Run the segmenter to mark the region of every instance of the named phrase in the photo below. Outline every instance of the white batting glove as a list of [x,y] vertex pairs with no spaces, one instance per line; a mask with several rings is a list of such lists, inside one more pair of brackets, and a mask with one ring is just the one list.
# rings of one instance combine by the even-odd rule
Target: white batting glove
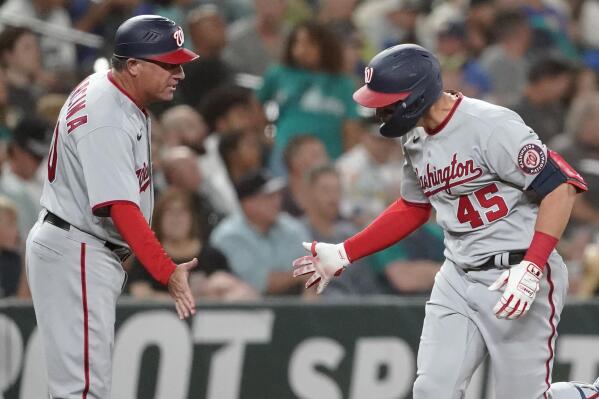
[[534,263],[527,261],[522,261],[521,263],[503,272],[499,278],[488,288],[490,291],[501,290],[505,285],[505,291],[493,310],[497,318],[516,319],[525,315],[532,304],[540,287],[540,281],[543,275],[542,270]]
[[293,261],[293,276],[296,277],[304,275],[311,275],[305,285],[306,289],[318,283],[317,294],[321,294],[333,277],[341,274],[346,266],[350,264],[343,243],[336,244],[322,243],[315,242],[309,243],[305,242],[301,245],[312,255],[301,257]]

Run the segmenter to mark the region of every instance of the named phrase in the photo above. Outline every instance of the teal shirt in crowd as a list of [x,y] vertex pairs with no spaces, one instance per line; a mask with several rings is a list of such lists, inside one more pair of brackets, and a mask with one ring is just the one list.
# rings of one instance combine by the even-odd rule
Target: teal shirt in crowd
[[352,95],[355,88],[352,79],[345,75],[337,75],[278,65],[270,68],[265,74],[263,84],[256,93],[262,104],[273,99],[279,106],[279,117],[276,124],[277,128],[273,152],[273,156],[280,156],[289,141],[295,136],[310,133],[322,140],[330,157],[335,160],[343,153],[343,123],[347,120],[358,119],[357,104],[352,100]]
[[269,273],[277,271],[283,271],[291,273],[293,260],[307,254],[300,243],[304,241],[310,241],[309,233],[302,223],[285,213],[281,213],[274,224],[266,234],[259,233],[241,213],[235,213],[224,219],[215,229],[212,233],[210,239],[211,244],[225,254],[231,269],[239,278],[254,287],[257,291],[262,292],[266,291]]
[[404,239],[392,246],[386,249],[371,255],[370,260],[372,266],[375,271],[382,274],[387,267],[393,262],[406,261],[425,260],[438,261],[440,265],[444,260],[443,230],[436,224],[432,222],[428,222]]

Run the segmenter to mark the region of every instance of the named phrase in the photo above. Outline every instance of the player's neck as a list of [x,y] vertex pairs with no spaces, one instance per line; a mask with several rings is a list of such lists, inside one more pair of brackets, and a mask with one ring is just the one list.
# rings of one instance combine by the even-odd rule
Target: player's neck
[[437,127],[443,123],[451,111],[455,103],[460,97],[452,93],[443,92],[440,98],[434,103],[426,114],[422,118],[422,122],[421,126],[425,128],[428,131],[434,131]]
[[135,82],[126,75],[112,70],[112,78],[117,84],[137,106],[141,109],[145,107],[145,102],[135,84]]

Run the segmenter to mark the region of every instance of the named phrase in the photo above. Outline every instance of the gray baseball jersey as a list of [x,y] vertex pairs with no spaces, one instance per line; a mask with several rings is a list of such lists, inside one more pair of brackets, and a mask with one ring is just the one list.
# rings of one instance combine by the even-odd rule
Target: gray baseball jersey
[[138,205],[146,220],[150,220],[153,207],[153,191],[151,174],[150,143],[150,119],[145,110],[138,107],[118,85],[113,79],[110,72],[101,72],[89,76],[72,92],[62,109],[55,130],[48,161],[48,179],[44,186],[41,203],[44,208],[62,218],[80,230],[116,244],[127,246],[116,229],[111,218],[107,217],[106,206],[119,202],[129,202]]
[[445,232],[445,257],[461,267],[470,267],[480,265],[492,255],[509,251],[527,249],[533,235],[538,206],[526,190],[547,162],[547,150],[536,135],[514,111],[482,101],[461,96],[446,123],[438,128],[442,133],[426,132],[421,128],[414,129],[401,139],[405,156],[401,193],[405,200],[418,203],[430,203],[436,211],[437,222]]

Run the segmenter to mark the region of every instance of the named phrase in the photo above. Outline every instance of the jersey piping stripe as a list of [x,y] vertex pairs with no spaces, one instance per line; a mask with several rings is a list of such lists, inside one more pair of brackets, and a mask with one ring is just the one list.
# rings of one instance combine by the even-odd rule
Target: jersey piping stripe
[[544,399],[548,398],[547,392],[550,388],[551,368],[551,362],[554,355],[553,342],[555,338],[556,334],[556,329],[554,321],[555,313],[555,305],[553,301],[554,286],[551,275],[551,268],[548,262],[546,266],[547,274],[547,280],[549,285],[549,289],[548,296],[551,312],[550,313],[549,322],[551,329],[551,333],[548,339],[547,344],[549,351],[549,356],[546,362],[546,375],[545,380],[547,388],[544,394]]
[[461,102],[463,98],[463,97],[462,93],[458,93],[458,97],[452,107],[450,111],[443,121],[442,121],[440,125],[433,129],[425,129],[426,133],[430,135],[434,135],[440,132],[448,123],[451,119],[456,110]]
[[135,101],[127,91],[117,83],[112,74],[112,71],[109,71],[107,75],[108,80],[122,93],[131,101],[143,112],[147,119],[148,115],[148,114],[145,108],[136,103]]
[[85,385],[82,394],[82,399],[86,399],[89,391],[90,380],[89,371],[89,336],[88,313],[87,295],[86,272],[86,264],[85,260],[86,256],[86,243],[81,243],[81,259],[80,263],[81,271],[82,303],[83,311],[84,331],[84,356],[83,360],[84,364],[84,373]]

